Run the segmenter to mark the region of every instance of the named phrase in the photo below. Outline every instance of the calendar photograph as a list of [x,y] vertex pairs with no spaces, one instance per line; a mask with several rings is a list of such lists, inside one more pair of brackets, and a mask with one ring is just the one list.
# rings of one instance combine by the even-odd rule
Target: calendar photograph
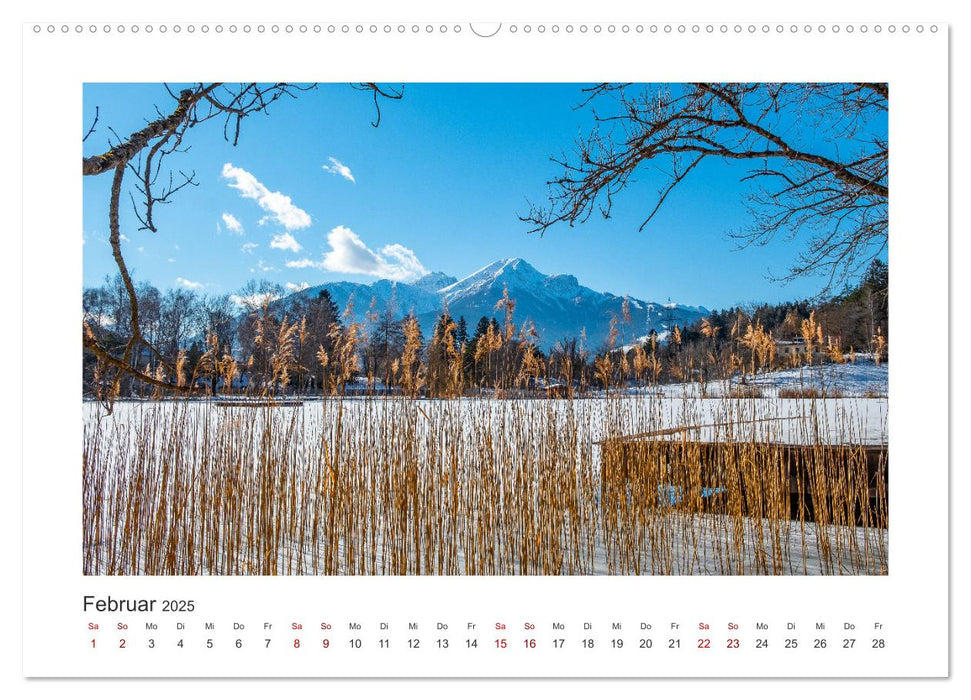
[[398,83],[85,83],[77,130],[83,153],[81,523],[81,566],[84,576],[887,576],[889,570],[889,86],[879,82],[751,83],[404,82]]

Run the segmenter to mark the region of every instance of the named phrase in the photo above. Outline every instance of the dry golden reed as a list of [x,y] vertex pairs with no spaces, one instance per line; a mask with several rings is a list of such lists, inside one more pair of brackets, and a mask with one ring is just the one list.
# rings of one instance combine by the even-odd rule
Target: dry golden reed
[[[112,416],[87,403],[83,445],[83,573],[127,575],[434,574],[438,575],[623,574],[881,574],[887,567],[885,482],[870,483],[864,447],[828,448],[828,442],[855,444],[860,428],[850,416],[825,414],[807,399],[794,416],[778,416],[775,402],[730,399],[670,401],[624,398],[589,400],[421,400],[399,397],[387,399],[327,399],[297,407],[218,407],[205,401],[120,402]],[[691,427],[712,419],[714,433],[703,439],[701,429],[656,431],[672,423]],[[814,514],[794,505],[793,487],[812,496]],[[777,444],[781,438],[798,440],[798,469],[791,469],[794,453]],[[763,427],[786,424],[788,433],[774,436]]]

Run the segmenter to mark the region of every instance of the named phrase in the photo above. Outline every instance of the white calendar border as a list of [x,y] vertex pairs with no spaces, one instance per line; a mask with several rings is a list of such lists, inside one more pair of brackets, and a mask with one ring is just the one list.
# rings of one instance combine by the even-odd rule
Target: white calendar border
[[[907,523],[907,518],[899,515],[901,513],[901,509],[896,499],[896,495],[891,497],[895,499],[893,502],[894,518],[892,525],[890,553],[891,553],[891,575],[887,580],[891,583],[901,575],[897,573],[897,568],[901,566],[906,566],[907,558],[911,553],[915,553],[920,549],[915,543],[908,549],[907,534],[898,534],[898,527],[903,528]],[[907,255],[903,255],[898,258],[898,251],[902,251],[905,254],[909,252],[906,248],[898,246],[897,240],[892,233],[891,246],[891,267],[895,273],[892,277],[892,283],[895,287],[894,297],[895,301],[892,305],[891,313],[896,317],[898,314],[902,314],[904,310],[901,306],[901,300],[905,298],[903,283],[897,281],[903,279],[907,281],[906,276],[899,274],[901,264],[898,260],[906,260],[908,264],[912,264],[920,258]],[[891,160],[892,177],[894,178],[895,184],[895,197],[892,207],[892,226],[896,224],[900,217],[905,217],[901,214],[900,207],[900,202],[898,201],[896,192],[899,192],[901,187],[905,187],[907,183],[906,175],[901,176],[898,180],[897,168],[907,165],[906,159],[906,154],[901,152],[898,148],[899,139],[894,137],[895,129],[895,117],[892,117],[891,128],[891,147],[893,151],[893,156]],[[895,464],[902,463],[901,452],[896,444],[896,439],[893,426],[897,424],[898,416],[906,416],[906,411],[902,414],[898,414],[897,409],[897,397],[903,397],[907,396],[907,388],[906,383],[901,382],[899,376],[891,369],[891,439],[893,443]],[[54,291],[66,291],[66,287],[79,280],[79,269],[72,269],[69,265],[59,272],[63,274],[54,273],[54,277],[64,282],[63,288],[54,287]],[[25,569],[26,573],[32,576],[36,575],[40,568],[36,566],[37,562],[31,558],[31,550],[36,548],[29,546],[36,543],[31,541],[32,535],[28,532],[28,540],[25,540],[26,545],[25,550]],[[54,566],[47,569],[48,580],[60,581],[63,586],[65,572],[69,580],[73,574],[70,572],[71,566]],[[450,66],[439,63],[438,68],[440,71],[438,79],[468,79],[469,72],[458,74],[448,71],[454,71],[455,63]],[[80,421],[77,421],[77,429],[65,422],[67,430],[62,434],[63,438],[63,442],[74,445],[79,444],[79,440],[71,440],[77,436],[71,433],[72,429],[78,434]],[[906,360],[908,348],[900,348],[900,339],[895,336],[895,363]],[[602,76],[589,73],[585,74],[582,66],[577,66],[576,74],[570,76],[570,80],[596,79]],[[79,547],[72,549],[73,544],[66,544],[63,549],[62,555],[70,561],[72,557],[74,561],[78,561],[78,555]],[[70,345],[73,326],[68,322],[74,317],[68,318],[70,314],[65,312],[63,320],[65,324],[65,328],[70,328],[71,332],[65,330],[64,341]],[[66,191],[79,191],[80,187],[78,182],[73,183],[69,182],[65,179],[63,182],[54,185],[66,187]],[[927,264],[931,267],[927,269],[934,269],[936,263],[938,271],[940,268],[940,250],[937,250]],[[67,148],[66,152],[71,154],[71,158],[66,160],[76,160],[76,143]],[[924,88],[931,94],[937,94],[931,80],[924,83]],[[36,599],[32,595],[25,585],[25,591],[28,595],[25,599],[25,603],[35,603]],[[931,596],[937,604],[946,599],[946,595],[940,595],[940,590],[937,595]],[[69,499],[63,501],[68,513],[72,507],[77,511],[77,504],[70,504]],[[41,587],[39,590],[47,594],[51,594],[56,598],[58,589],[48,590]],[[811,75],[805,75],[805,79],[818,79],[819,75],[819,70],[814,70]],[[813,40],[821,43],[811,44],[815,47],[826,43],[827,39],[822,39],[818,36]],[[771,75],[766,75],[763,73],[757,76],[752,76],[751,79],[771,79]],[[940,552],[935,549],[928,558],[935,560],[939,558]],[[946,284],[946,280],[937,279],[929,281],[938,283],[936,289],[940,289],[942,284]],[[321,79],[319,72],[312,75],[307,75],[305,79]],[[25,263],[25,272],[29,274],[33,272],[29,265],[29,259]],[[143,70],[137,77],[139,81],[148,79]],[[668,79],[690,79],[691,75],[684,74],[679,77],[667,78]],[[489,78],[480,70],[474,74],[482,79]],[[860,579],[864,584],[869,585],[873,584],[874,579]],[[381,78],[381,65],[377,63],[374,68]],[[946,315],[942,318],[936,318],[934,322],[939,322],[944,321],[942,325],[947,323]],[[511,46],[509,56],[515,56],[516,46]],[[299,79],[304,76],[295,76],[288,73],[287,79]],[[73,230],[69,221],[62,222],[66,225],[65,230]],[[781,62],[776,61],[774,65],[776,70],[782,69]],[[29,412],[30,407],[29,402],[29,397],[25,397],[25,406]],[[25,643],[30,640],[29,629],[25,631]],[[25,501],[25,513],[29,513],[30,503]],[[58,154],[63,154],[65,150],[58,150],[52,155],[56,158]],[[915,87],[918,81],[916,77],[911,74],[911,78]],[[946,639],[946,630],[942,635],[938,629],[939,638]],[[48,556],[49,559],[58,560],[57,552],[55,550],[55,556]],[[610,75],[610,79],[626,77],[624,76]],[[885,79],[875,74],[872,79]],[[263,69],[269,69],[265,61],[263,61]],[[921,309],[921,313],[927,318],[926,310]],[[682,581],[678,583],[693,585],[690,581],[686,582]],[[903,74],[907,74],[906,68],[900,68]],[[841,581],[839,585],[854,585]],[[918,257],[921,251],[914,251],[914,255]],[[940,486],[939,482],[936,481],[930,485]],[[787,79],[801,79],[790,75]],[[79,246],[75,252],[79,260]],[[358,75],[351,76],[345,75],[346,78],[359,77]],[[25,197],[25,206],[29,203],[29,199]],[[29,332],[29,325],[25,325],[25,331]],[[935,193],[928,193],[930,198],[934,197]],[[30,425],[25,425],[25,430],[29,431]],[[442,70],[450,76],[442,76]],[[73,172],[70,168],[66,168],[65,172]],[[80,198],[76,197],[76,204],[79,204]],[[399,73],[394,76],[395,78],[402,77]],[[30,95],[29,91],[25,89],[25,95]],[[899,245],[906,246],[907,241],[905,241]],[[45,551],[49,553],[51,550],[45,547]],[[133,79],[131,78],[116,78],[111,79]],[[640,76],[642,80],[649,76]],[[30,482],[29,477],[26,482],[28,486]],[[57,147],[56,141],[51,146]],[[73,146],[75,153],[70,153]],[[936,227],[940,225],[939,222],[933,225]],[[363,64],[359,62],[355,64],[359,66]],[[52,179],[58,183],[57,177]],[[895,472],[895,488],[897,484]],[[934,526],[939,528],[940,522]],[[163,77],[171,78],[170,74]],[[63,71],[63,65],[58,69]],[[519,79],[529,79],[527,76]],[[339,14],[346,13],[346,10],[344,10]],[[652,75],[649,79],[656,79]],[[44,162],[51,163],[50,159]],[[79,289],[79,284],[74,286]],[[537,76],[541,78],[549,76]],[[933,425],[929,427],[933,431]],[[335,76],[334,80],[340,79]],[[900,327],[899,323],[894,326]],[[908,58],[912,59],[915,57],[911,56]],[[747,583],[743,585],[752,586]],[[895,67],[895,71],[899,68],[900,67]],[[499,47],[494,47],[493,51]],[[30,138],[27,143],[31,143]],[[67,573],[63,570],[67,568]],[[531,47],[530,50],[536,50]],[[946,127],[943,131],[946,133]],[[934,531],[940,531],[940,528]],[[897,184],[902,182],[905,184]],[[894,493],[901,493],[897,491]]]

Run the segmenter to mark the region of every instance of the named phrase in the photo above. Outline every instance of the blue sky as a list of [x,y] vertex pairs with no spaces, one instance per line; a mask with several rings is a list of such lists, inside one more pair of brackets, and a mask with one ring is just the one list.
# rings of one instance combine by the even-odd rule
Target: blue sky
[[[518,219],[531,202],[544,202],[547,181],[561,171],[549,158],[566,152],[593,124],[589,109],[573,109],[584,98],[579,84],[408,84],[402,101],[383,101],[380,127],[370,126],[375,114],[370,95],[336,83],[273,104],[269,112],[245,119],[238,147],[224,141],[221,123],[208,122],[188,131],[189,152],[171,157],[171,169],[195,172],[198,186],[182,190],[156,212],[157,233],[141,231],[125,195],[121,221],[126,259],[136,281],[147,281],[162,289],[182,287],[208,294],[235,293],[250,279],[264,279],[293,288],[341,279],[368,282],[384,277],[410,280],[425,271],[441,271],[460,278],[499,258],[522,257],[545,274],[570,273],[591,288],[653,301],[673,301],[716,308],[752,301],[781,301],[815,295],[823,282],[813,277],[784,285],[768,280],[768,274],[784,275],[800,249],[799,240],[740,250],[726,235],[747,225],[745,164],[705,163],[669,196],[658,215],[642,233],[637,230],[652,205],[662,179],[648,169],[616,199],[611,219],[594,216],[581,226],[556,226],[541,237]],[[84,91],[83,130],[88,130],[97,106],[100,117],[95,131],[84,145],[85,156],[106,150],[110,127],[125,137],[174,104],[163,85],[88,84]],[[107,211],[111,174],[84,177],[84,285],[97,285],[116,271],[107,240]]]

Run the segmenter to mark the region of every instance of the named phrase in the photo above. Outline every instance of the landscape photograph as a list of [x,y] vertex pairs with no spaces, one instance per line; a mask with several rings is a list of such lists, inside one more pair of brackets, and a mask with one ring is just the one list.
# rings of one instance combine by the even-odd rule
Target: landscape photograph
[[887,575],[889,571],[889,447],[888,85],[881,83],[88,83],[80,117],[83,199],[81,565],[84,575],[623,575]]

